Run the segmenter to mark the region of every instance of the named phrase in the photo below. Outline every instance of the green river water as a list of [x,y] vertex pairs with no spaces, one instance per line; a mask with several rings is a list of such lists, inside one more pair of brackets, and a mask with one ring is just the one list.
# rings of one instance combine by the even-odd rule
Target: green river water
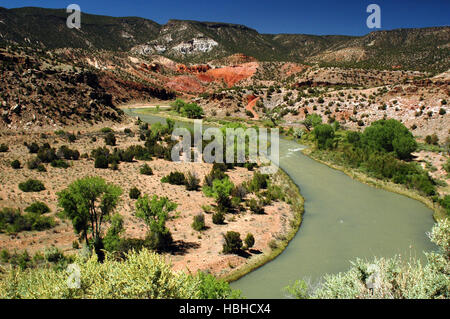
[[[299,187],[305,201],[305,211],[301,228],[283,253],[274,260],[231,284],[233,288],[240,289],[246,298],[286,298],[283,288],[297,279],[307,279],[314,283],[327,273],[335,273],[346,271],[350,266],[350,261],[358,257],[372,260],[374,256],[383,257],[390,257],[395,255],[424,257],[423,251],[429,251],[435,248],[426,235],[433,225],[432,211],[420,202],[407,197],[372,187],[354,180],[343,173],[313,160],[301,153],[301,146],[295,142],[282,139],[280,143],[280,166]],[[165,120],[156,116],[138,114],[142,120],[151,123]],[[126,110],[127,114],[136,116],[132,111]]]

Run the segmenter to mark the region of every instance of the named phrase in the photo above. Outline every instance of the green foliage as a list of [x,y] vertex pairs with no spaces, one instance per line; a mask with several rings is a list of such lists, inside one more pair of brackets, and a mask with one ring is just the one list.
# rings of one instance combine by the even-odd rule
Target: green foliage
[[199,119],[203,117],[204,113],[203,109],[195,103],[187,103],[180,99],[177,99],[172,105],[173,110],[181,114],[186,117],[193,119]]
[[217,207],[218,211],[226,212],[230,209],[231,205],[230,196],[233,189],[234,185],[227,176],[226,178],[222,179],[214,179],[212,187],[206,186],[203,187],[203,191],[205,195],[209,197],[213,197],[216,199]]
[[14,169],[19,169],[21,168],[21,164],[19,160],[13,160],[11,163],[11,167]]
[[194,230],[199,231],[203,230],[205,227],[205,219],[203,214],[201,213],[199,214],[194,216],[193,220],[192,227]]
[[121,240],[120,236],[124,231],[124,225],[123,218],[120,214],[116,213],[111,218],[111,224],[103,240],[105,250],[112,252],[120,250]]
[[41,231],[47,229],[53,228],[56,224],[53,218],[46,216],[41,216],[41,213],[28,211],[26,214],[21,214],[20,210],[17,210],[9,208],[4,208],[0,212],[0,232],[13,233],[17,233],[23,231]]
[[111,146],[115,146],[116,144],[116,138],[114,133],[112,132],[108,132],[110,133],[107,133],[104,139],[105,140],[105,144]]
[[51,162],[51,166],[57,168],[62,168],[66,169],[66,168],[70,167],[69,163],[68,163],[65,161],[60,159],[56,159],[58,160],[55,160]]
[[199,189],[200,185],[200,181],[196,175],[194,171],[194,173],[190,172],[188,172],[186,176],[185,184],[186,188],[186,190],[191,191],[196,191]]
[[255,243],[255,239],[253,235],[254,234],[248,233],[245,239],[244,240],[245,245],[247,249],[249,249],[253,247]]
[[221,225],[224,224],[225,218],[225,216],[223,212],[222,211],[218,211],[213,214],[212,219],[213,223],[217,225]]
[[331,126],[327,124],[318,124],[314,129],[313,133],[314,135],[319,149],[328,149],[333,148],[334,144],[334,140],[335,132],[332,126]]
[[304,282],[300,281],[287,289],[292,296],[299,298],[344,299],[448,299],[450,295],[450,282],[448,273],[450,257],[449,253],[450,241],[450,223],[446,218],[434,226],[429,236],[432,242],[439,246],[440,250],[436,252],[425,253],[428,262],[424,265],[418,259],[414,258],[405,263],[400,257],[388,258],[376,258],[370,263],[360,259],[356,260],[349,271],[335,275],[325,275],[322,284],[316,289],[311,291]]
[[314,128],[319,125],[322,124],[322,118],[320,115],[316,114],[308,114],[303,122],[304,125],[307,129],[309,131],[312,129],[310,128]]
[[249,182],[248,189],[251,192],[257,192],[261,190],[262,189],[267,189],[268,185],[269,176],[266,174],[262,174],[259,172],[255,172],[251,181]]
[[149,175],[147,176],[153,175],[153,171],[152,170],[148,164],[143,164],[145,165],[141,166],[140,170],[140,174],[145,175]]
[[50,212],[50,209],[45,203],[41,202],[37,201],[39,202],[35,202],[29,206],[25,209],[25,212],[33,213],[42,215]]
[[139,198],[136,203],[136,216],[144,220],[149,229],[148,231],[147,238],[149,240],[151,248],[159,251],[163,251],[168,249],[172,243],[172,237],[170,231],[165,225],[170,213],[176,209],[177,205],[169,200],[167,197],[159,197],[155,195],[150,199],[148,195]]
[[186,181],[185,175],[183,173],[176,171],[177,172],[172,172],[168,175],[162,178],[161,181],[163,183],[168,183],[174,185],[185,185]]
[[109,162],[107,157],[101,154],[96,157],[95,158],[94,166],[95,168],[106,169],[109,167]]
[[9,148],[6,144],[2,143],[0,146],[0,153],[8,152]]
[[223,253],[228,254],[235,254],[239,253],[242,249],[243,243],[242,245],[242,241],[240,237],[240,233],[232,231],[228,231],[224,236]]
[[411,132],[400,122],[393,119],[381,120],[373,122],[370,127],[367,127],[362,135],[362,142],[374,151],[389,152],[394,152],[397,158],[402,159],[409,159],[411,156],[411,152],[415,151],[417,147],[417,144]]
[[95,254],[88,259],[77,256],[74,262],[79,268],[81,276],[80,289],[71,289],[67,284],[68,275],[65,269],[49,268],[28,269],[24,270],[13,268],[1,275],[3,280],[0,280],[0,298],[39,299],[186,299],[203,299],[208,298],[215,299],[240,298],[240,292],[232,290],[226,282],[219,280],[208,274],[200,273],[194,276],[179,272],[173,272],[170,265],[166,264],[164,257],[144,249],[138,252],[132,251],[121,260],[115,260],[108,254],[103,263],[99,263]]
[[264,214],[265,211],[263,206],[261,202],[262,201],[257,200],[253,198],[249,200],[248,205],[251,211],[255,214]]
[[97,253],[101,258],[102,254],[100,251],[102,247],[101,239],[102,233],[102,227],[105,217],[109,216],[115,209],[119,201],[122,190],[118,186],[108,183],[103,179],[99,177],[86,177],[77,180],[69,185],[66,189],[58,193],[58,204],[64,211],[64,213],[72,222],[75,232],[85,239],[86,244],[89,244],[88,233],[90,232]]
[[134,187],[130,189],[129,195],[130,199],[138,199],[140,197],[141,193],[141,191],[136,187]]
[[45,186],[44,185],[41,181],[32,179],[28,179],[26,182],[20,183],[19,184],[19,189],[23,191],[24,192],[39,192],[45,190]]

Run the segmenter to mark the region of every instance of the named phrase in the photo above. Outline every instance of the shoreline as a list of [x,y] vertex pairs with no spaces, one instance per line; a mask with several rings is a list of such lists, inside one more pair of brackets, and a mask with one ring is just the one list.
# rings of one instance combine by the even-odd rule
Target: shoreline
[[[299,230],[303,220],[304,206],[304,197],[302,196],[299,188],[285,171],[279,167],[277,172],[273,177],[274,180],[279,180],[277,184],[281,187],[286,195],[285,201],[290,207],[291,218],[287,222],[287,228],[282,230],[276,234],[276,248],[273,249],[268,247],[269,250],[262,253],[262,254],[251,259],[247,262],[231,270],[226,274],[217,277],[229,283],[235,281],[236,281],[249,273],[263,266],[277,257],[284,251]],[[161,114],[161,112],[155,112],[155,116],[164,118],[168,118],[187,123],[193,123],[192,119],[181,118],[181,120],[168,114]],[[214,125],[220,126],[221,125],[214,121],[205,121]],[[124,107],[128,109],[134,109],[131,107]],[[139,108],[140,111],[146,108]],[[145,115],[146,113],[142,112],[141,114]]]
[[[357,181],[370,186],[387,191],[408,197],[409,198],[416,200],[422,203],[433,211],[433,215],[432,216],[435,222],[447,218],[444,209],[440,206],[436,204],[430,199],[422,195],[415,191],[408,189],[404,186],[387,181],[378,180],[354,169],[350,169],[334,163],[325,161],[313,155],[311,148],[302,149],[302,153],[312,159],[331,168],[342,172],[351,178]],[[300,145],[296,140],[295,142]]]

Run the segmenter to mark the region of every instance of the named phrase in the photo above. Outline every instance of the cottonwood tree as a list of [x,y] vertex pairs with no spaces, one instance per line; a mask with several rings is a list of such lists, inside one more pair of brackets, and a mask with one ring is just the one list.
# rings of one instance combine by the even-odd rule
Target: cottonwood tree
[[85,241],[88,246],[90,244],[89,233],[91,236],[92,243],[100,260],[104,254],[100,251],[103,247],[102,238],[102,225],[106,216],[110,215],[115,209],[119,201],[119,198],[122,193],[121,188],[113,184],[108,183],[103,179],[99,177],[85,177],[74,182],[68,186],[68,188],[58,193],[58,205],[64,209],[64,212],[72,221],[75,232],[81,236]]
[[145,195],[136,201],[136,216],[144,220],[149,229],[147,236],[147,242],[152,249],[159,250],[166,250],[172,243],[172,236],[165,224],[169,217],[169,213],[175,210],[178,204],[170,201],[167,197],[159,197],[155,195],[150,199],[148,195]]

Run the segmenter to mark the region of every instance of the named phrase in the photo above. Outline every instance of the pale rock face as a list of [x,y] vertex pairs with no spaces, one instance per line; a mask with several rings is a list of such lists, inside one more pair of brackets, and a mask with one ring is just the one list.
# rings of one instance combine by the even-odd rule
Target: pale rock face
[[207,38],[193,38],[192,40],[185,42],[184,41],[171,49],[185,55],[200,52],[204,53],[209,52],[216,46],[219,44],[215,41],[211,39]]

